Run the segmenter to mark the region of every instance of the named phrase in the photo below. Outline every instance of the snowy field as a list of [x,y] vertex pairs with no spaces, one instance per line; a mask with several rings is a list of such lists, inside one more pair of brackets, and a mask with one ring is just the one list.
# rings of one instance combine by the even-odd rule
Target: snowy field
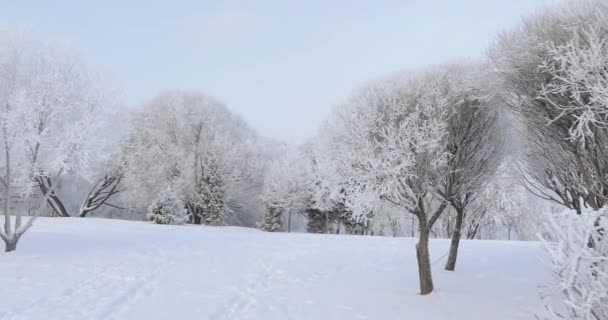
[[113,220],[68,218],[58,219],[40,218],[20,242],[17,251],[9,254],[0,253],[0,319],[280,319],[412,319],[493,320],[534,319],[533,312],[539,309],[537,286],[549,276],[541,261],[542,250],[536,242],[463,241],[456,273],[442,271],[449,243],[445,240],[432,240],[431,245],[436,291],[429,296],[419,296],[414,241],[410,238],[393,238],[267,233],[251,229],[231,227],[171,226]]

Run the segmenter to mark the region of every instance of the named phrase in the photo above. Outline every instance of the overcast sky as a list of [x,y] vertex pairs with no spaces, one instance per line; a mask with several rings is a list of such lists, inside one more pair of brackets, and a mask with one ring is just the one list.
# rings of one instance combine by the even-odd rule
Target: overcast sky
[[0,22],[28,26],[42,39],[66,40],[78,49],[91,66],[109,72],[122,90],[124,101],[129,105],[138,105],[165,89],[176,88],[201,90],[223,102],[233,111],[241,115],[263,135],[279,139],[301,141],[315,133],[317,127],[332,107],[341,101],[357,86],[363,82],[397,70],[417,68],[455,58],[481,56],[498,31],[517,25],[521,17],[554,0],[430,0],[373,1],[336,0],[180,1],[147,1],[109,0],[103,1],[31,0],[0,0]]

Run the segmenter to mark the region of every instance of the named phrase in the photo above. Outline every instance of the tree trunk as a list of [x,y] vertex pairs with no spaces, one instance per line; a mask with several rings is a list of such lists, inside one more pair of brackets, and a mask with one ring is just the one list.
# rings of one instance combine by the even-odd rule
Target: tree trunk
[[412,217],[411,232],[411,237],[413,238],[415,235],[415,219],[416,218]]
[[454,229],[453,229],[449,254],[445,267],[445,270],[454,271],[457,259],[459,244],[461,237],[461,231],[464,218],[464,208],[456,208],[456,219]]
[[292,216],[291,209],[289,209],[288,212],[288,219],[287,232],[290,233],[291,231],[291,224]]
[[52,184],[51,178],[43,176],[36,177],[36,181],[43,195],[47,198],[47,202],[53,211],[54,215],[60,217],[68,217],[70,216],[61,200],[55,193],[55,188]]
[[420,294],[425,295],[430,294],[434,289],[433,285],[429,252],[429,229],[425,214],[419,214],[419,225],[420,227],[419,240],[416,246],[416,250],[418,266],[420,286]]
[[17,250],[16,249],[19,238],[14,236],[13,237],[9,237],[11,238],[7,240],[4,240],[5,244],[5,252],[9,252]]

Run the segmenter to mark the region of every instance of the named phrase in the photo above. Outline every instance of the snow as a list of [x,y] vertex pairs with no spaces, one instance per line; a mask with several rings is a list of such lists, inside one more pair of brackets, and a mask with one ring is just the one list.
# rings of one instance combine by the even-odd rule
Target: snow
[[495,320],[534,319],[533,313],[541,309],[537,291],[538,285],[548,280],[549,275],[542,262],[542,250],[538,242],[463,241],[456,272],[442,271],[449,244],[448,240],[430,240],[436,290],[429,296],[419,296],[415,252],[415,239],[360,236],[269,233],[247,228],[155,225],[150,223],[88,218],[40,218],[22,239],[16,252],[8,254],[0,253],[0,319],[295,319],[438,319]]

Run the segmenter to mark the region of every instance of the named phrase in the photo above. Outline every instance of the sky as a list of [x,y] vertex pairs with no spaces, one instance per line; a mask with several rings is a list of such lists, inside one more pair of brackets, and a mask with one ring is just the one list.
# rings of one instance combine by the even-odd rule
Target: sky
[[287,141],[301,142],[315,134],[318,127],[331,110],[364,82],[402,69],[416,69],[454,59],[481,57],[498,32],[517,25],[522,17],[555,0],[377,0],[317,0],[199,1],[109,0],[103,1],[69,0],[0,0],[0,24],[25,26],[41,39],[67,42],[77,49],[89,66],[111,75],[121,91],[125,107],[137,107],[166,89],[181,89],[202,91],[222,102],[264,136]]

